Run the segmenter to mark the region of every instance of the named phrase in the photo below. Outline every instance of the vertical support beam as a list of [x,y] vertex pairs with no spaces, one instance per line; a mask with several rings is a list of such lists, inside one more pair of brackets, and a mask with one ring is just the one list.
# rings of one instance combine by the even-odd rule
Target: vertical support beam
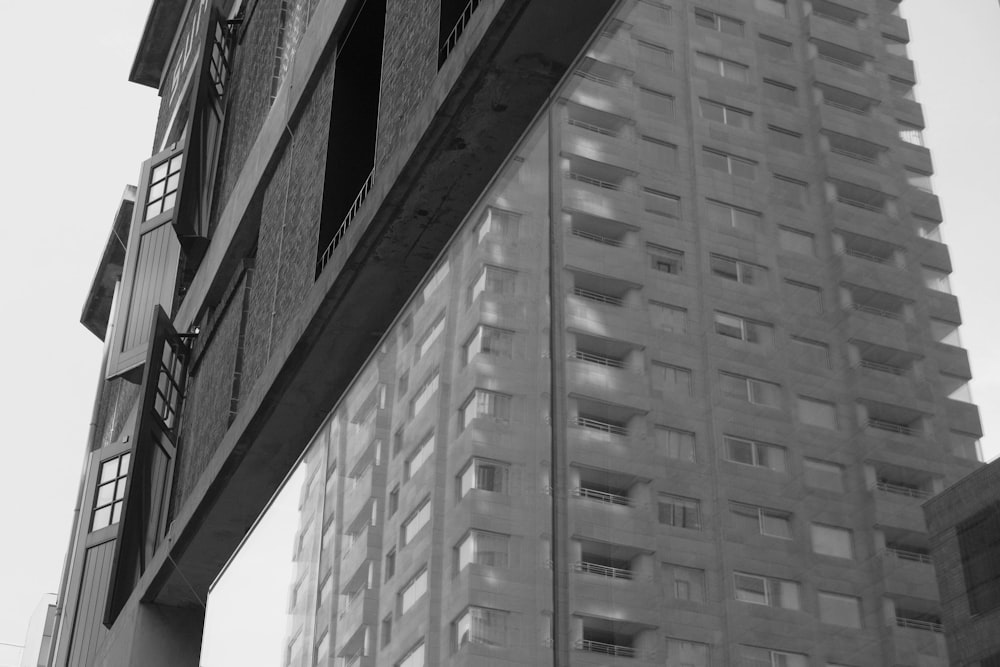
[[149,667],[199,667],[202,636],[204,625],[204,609],[140,603],[132,599],[120,614],[94,663],[94,667],[119,667],[126,665]]

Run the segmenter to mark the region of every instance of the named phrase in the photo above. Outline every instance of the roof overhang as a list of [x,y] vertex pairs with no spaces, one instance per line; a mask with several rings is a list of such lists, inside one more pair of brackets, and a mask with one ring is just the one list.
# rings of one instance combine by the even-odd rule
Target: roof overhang
[[125,258],[127,239],[136,196],[136,186],[127,185],[123,194],[99,264],[88,292],[81,316],[81,323],[99,338],[104,340],[110,318],[116,283],[121,279]]
[[143,31],[142,37],[138,46],[129,77],[132,82],[158,89],[171,52],[177,31],[189,0],[153,0]]

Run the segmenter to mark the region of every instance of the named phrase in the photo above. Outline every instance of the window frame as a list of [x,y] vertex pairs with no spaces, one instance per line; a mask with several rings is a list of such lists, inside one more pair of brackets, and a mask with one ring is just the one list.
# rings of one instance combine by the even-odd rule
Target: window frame
[[[702,530],[701,511],[701,499],[661,492],[657,496],[657,520],[659,524],[677,528],[683,528],[691,530]],[[671,507],[669,521],[663,521],[664,507]]]

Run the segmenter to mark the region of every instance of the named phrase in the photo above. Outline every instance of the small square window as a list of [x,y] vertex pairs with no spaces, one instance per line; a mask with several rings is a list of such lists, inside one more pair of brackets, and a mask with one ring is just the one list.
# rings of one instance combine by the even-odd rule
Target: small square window
[[700,500],[660,493],[658,501],[658,515],[659,523],[675,527],[694,529],[700,529]]
[[657,426],[655,430],[657,445],[666,455],[670,459],[691,462],[696,461],[695,448],[695,434],[691,432]]
[[854,559],[852,532],[847,529],[814,523],[810,525],[810,530],[813,552],[819,554],[848,559]]
[[647,253],[650,259],[651,268],[657,271],[678,276],[683,270],[683,264],[684,252],[663,246],[647,243]]
[[672,591],[674,599],[702,603],[706,602],[706,575],[703,569],[682,566],[669,563],[663,563],[663,571],[668,590]]
[[474,459],[458,476],[458,497],[462,498],[471,490],[503,494],[507,493],[509,466],[503,463],[481,459]]
[[809,256],[815,256],[815,237],[813,234],[792,228],[781,226],[778,231],[779,237],[779,245],[782,249],[792,252]]

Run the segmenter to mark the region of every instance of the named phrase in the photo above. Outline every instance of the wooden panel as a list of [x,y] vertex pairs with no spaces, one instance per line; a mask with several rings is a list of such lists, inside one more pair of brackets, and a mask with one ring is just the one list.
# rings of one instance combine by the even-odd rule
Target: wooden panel
[[82,581],[75,617],[77,624],[73,629],[68,667],[89,667],[92,663],[97,650],[107,631],[102,624],[103,612],[113,560],[115,540],[111,540],[85,550]]

